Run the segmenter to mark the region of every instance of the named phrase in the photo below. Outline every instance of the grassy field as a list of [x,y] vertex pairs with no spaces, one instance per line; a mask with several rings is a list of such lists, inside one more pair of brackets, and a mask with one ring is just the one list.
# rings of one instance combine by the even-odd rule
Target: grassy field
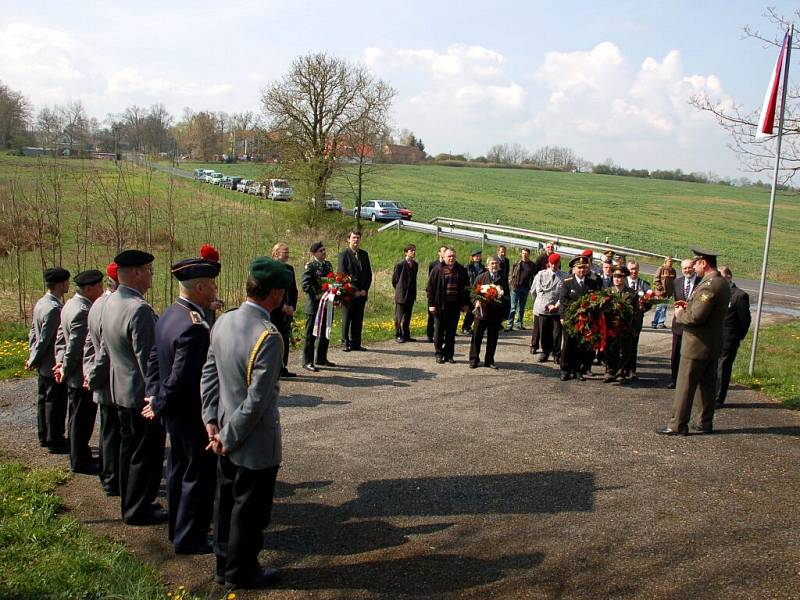
[[734,381],[760,391],[794,409],[800,409],[800,377],[796,366],[800,360],[800,321],[796,320],[792,323],[767,327],[760,330],[755,372],[752,378],[748,373],[752,339],[752,331],[744,340],[737,355],[732,376]]

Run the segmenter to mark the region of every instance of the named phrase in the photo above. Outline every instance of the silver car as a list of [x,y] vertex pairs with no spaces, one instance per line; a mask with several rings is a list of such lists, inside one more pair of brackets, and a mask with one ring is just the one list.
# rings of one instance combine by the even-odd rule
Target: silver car
[[399,220],[404,217],[394,202],[386,200],[370,200],[362,203],[360,214],[362,219],[368,219],[372,221],[390,221]]

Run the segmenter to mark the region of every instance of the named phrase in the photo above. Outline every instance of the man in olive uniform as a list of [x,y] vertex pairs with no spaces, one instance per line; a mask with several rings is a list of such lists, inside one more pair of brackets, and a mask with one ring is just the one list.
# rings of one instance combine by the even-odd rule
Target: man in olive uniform
[[327,251],[322,241],[317,241],[310,246],[311,259],[305,265],[301,280],[301,286],[306,295],[304,309],[307,316],[305,334],[303,368],[308,371],[317,372],[317,366],[336,366],[327,359],[329,340],[324,331],[320,331],[319,339],[316,352],[316,363],[314,349],[316,337],[314,333],[314,325],[319,304],[322,294],[321,279],[333,271],[331,263],[326,260]]
[[698,391],[701,407],[691,429],[705,433],[713,433],[717,367],[722,348],[723,325],[731,295],[729,282],[717,271],[716,253],[698,248],[691,248],[695,255],[694,269],[702,279],[692,292],[685,306],[681,304],[676,305],[675,318],[683,327],[680,363],[673,405],[673,415],[668,425],[657,431],[663,435],[688,435],[694,397]]
[[38,389],[37,412],[38,436],[40,445],[48,448],[51,453],[65,454],[70,451],[64,436],[67,400],[65,384],[56,382],[53,371],[55,364],[55,340],[59,326],[64,294],[68,291],[70,272],[60,267],[55,267],[44,270],[44,280],[47,291],[43,297],[38,300],[33,310],[31,327],[29,333],[29,356],[25,364],[26,370],[38,370]]
[[367,349],[362,346],[362,334],[364,313],[368,294],[372,281],[372,272],[368,253],[360,248],[361,234],[355,231],[350,231],[348,238],[348,246],[338,256],[338,271],[351,277],[350,284],[355,291],[349,301],[342,304],[342,337],[343,351],[363,351]]
[[216,278],[220,271],[220,262],[199,257],[182,260],[172,265],[171,273],[180,283],[180,297],[163,312],[156,325],[155,340],[149,361],[146,382],[146,403],[144,417],[152,419],[163,416],[170,439],[167,488],[169,523],[168,534],[176,554],[205,554],[213,552],[206,538],[213,513],[216,461],[214,455],[206,450],[208,437],[202,418],[202,404],[200,396],[200,380],[210,341],[210,329],[205,317],[217,295]]
[[119,477],[122,519],[129,525],[147,525],[166,521],[169,514],[154,503],[160,485],[163,462],[165,435],[161,421],[147,419],[142,413],[145,407],[145,374],[155,335],[156,314],[143,296],[152,286],[152,264],[154,257],[146,252],[132,249],[123,251],[113,259],[118,266],[119,288],[106,301],[103,310],[101,324],[104,342],[110,359],[110,385],[113,402],[117,408],[120,428],[120,468]]
[[66,384],[69,404],[69,420],[70,467],[73,472],[93,474],[97,474],[97,467],[88,444],[94,428],[97,406],[93,401],[91,391],[84,389],[83,354],[88,328],[88,313],[92,304],[103,294],[103,273],[98,270],[87,270],[79,274],[73,279],[78,291],[65,304],[61,313],[61,323],[55,344],[56,362],[54,373],[56,382]]
[[[571,304],[587,293],[598,289],[599,282],[598,278],[590,279],[588,275],[591,264],[591,258],[585,255],[578,255],[568,262],[573,272],[570,276],[565,278],[561,287],[559,302],[559,309],[561,324],[563,325],[566,312]],[[563,334],[560,379],[564,381],[575,378],[583,381],[585,378],[583,370],[591,363],[594,356],[594,351],[583,344],[578,338],[564,330]]]
[[[621,377],[621,383],[627,383],[629,373],[627,369],[633,347],[633,331],[621,329],[615,332],[614,336],[608,336],[604,352],[605,368],[606,374],[603,383],[610,383],[616,381],[617,377]],[[630,273],[627,267],[619,265],[613,267],[612,276],[613,284],[609,289],[619,296],[633,308],[634,312],[638,310],[639,297],[625,284]]]
[[208,447],[219,456],[218,464],[214,527],[214,551],[217,558],[216,581],[229,587],[258,588],[272,584],[280,573],[276,569],[263,568],[257,559],[263,544],[263,532],[270,520],[276,476],[282,460],[281,429],[278,402],[280,389],[279,376],[282,360],[282,339],[276,327],[271,323],[270,314],[282,301],[284,289],[290,284],[291,273],[284,263],[261,256],[252,262],[246,286],[246,301],[238,308],[222,314],[213,329],[208,356],[202,372],[201,388],[203,415],[210,441]]
[[91,391],[100,413],[99,448],[99,479],[107,496],[119,496],[119,456],[120,444],[118,415],[111,396],[109,379],[110,375],[110,365],[102,334],[102,312],[108,297],[117,289],[117,264],[112,262],[106,267],[107,281],[107,291],[91,305],[87,318],[88,331],[84,348],[83,370],[84,374],[84,388]]

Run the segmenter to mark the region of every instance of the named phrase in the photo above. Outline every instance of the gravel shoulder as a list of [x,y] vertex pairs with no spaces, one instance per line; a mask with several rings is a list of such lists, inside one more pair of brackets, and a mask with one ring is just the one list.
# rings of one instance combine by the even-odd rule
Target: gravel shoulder
[[[339,366],[282,383],[281,413],[284,430],[284,461],[262,561],[283,567],[283,581],[270,593],[239,593],[238,598],[599,598],[794,598],[800,582],[800,549],[796,535],[800,521],[794,502],[800,479],[800,415],[746,389],[732,388],[728,407],[717,413],[715,435],[665,439],[654,432],[669,417],[672,393],[667,390],[670,332],[644,329],[640,347],[640,382],[630,386],[606,385],[599,380],[560,382],[553,364],[541,365],[528,352],[528,331],[501,335],[497,371],[467,368],[468,337],[458,337],[456,365],[436,365],[429,344],[375,343],[367,353],[331,351],[331,359]],[[95,532],[125,542],[139,558],[156,566],[169,586],[185,585],[201,594],[222,595],[212,581],[212,557],[174,557],[163,527],[130,528],[121,524],[117,499],[106,498],[95,478],[77,474],[60,489],[69,512]],[[66,466],[65,457],[45,454],[35,442],[35,382],[26,380],[0,384],[0,411],[8,432],[0,441],[0,454],[38,466]]]

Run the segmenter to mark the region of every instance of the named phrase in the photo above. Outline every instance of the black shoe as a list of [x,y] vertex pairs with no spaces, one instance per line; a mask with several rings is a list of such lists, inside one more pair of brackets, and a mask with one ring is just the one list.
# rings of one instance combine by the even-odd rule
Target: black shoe
[[469,366],[469,368],[474,369],[478,367],[479,365],[480,364],[476,361],[470,361]]
[[312,363],[308,363],[302,366],[302,368],[310,372],[318,372],[318,369]]
[[369,350],[365,347],[360,345],[358,346],[351,347],[351,350],[356,351],[365,352]]
[[397,336],[396,338],[396,342],[399,343],[404,343],[406,342],[405,338],[401,337],[402,336]]
[[549,358],[549,354],[545,353],[543,353],[538,360],[539,363],[543,363],[547,362]]
[[118,497],[120,494],[119,489],[110,487],[103,486],[103,489],[107,497]]
[[675,389],[676,385],[676,383],[671,381],[666,387],[668,389]]
[[512,326],[509,326],[505,328],[504,327],[503,331],[508,332],[514,331]]
[[496,370],[499,368],[493,363],[486,363],[485,362],[484,367]]
[[175,546],[174,549],[176,555],[196,555],[211,554],[213,553],[213,549],[211,545],[206,543],[206,544],[195,545],[189,546]]
[[446,359],[445,359],[447,363],[455,364],[456,361],[455,361],[453,357],[451,357]]
[[609,383],[614,382],[617,380],[617,376],[613,375],[608,375],[603,379],[603,383]]
[[531,356],[532,355],[538,354],[538,350],[532,347],[531,347],[529,352],[530,352]]
[[404,338],[405,342],[409,342],[416,343],[417,341],[417,339],[412,337],[406,337]]
[[81,465],[71,470],[73,473],[82,474],[93,475],[97,475],[99,472],[99,466],[95,463],[90,463],[85,465]]
[[328,360],[317,360],[316,364],[319,366],[335,367],[337,365],[336,364]]
[[280,570],[276,568],[261,568],[258,573],[251,577],[244,578],[240,580],[233,580],[225,579],[225,585],[228,590],[232,590],[237,588],[244,589],[258,589],[268,587],[277,582],[280,577]]
[[578,373],[576,377],[576,379],[580,381],[584,381],[586,380],[586,376],[582,373]]
[[341,349],[342,349],[343,352],[349,352],[353,349],[348,345],[343,345]]
[[437,364],[444,364],[445,362],[445,361],[444,357],[440,356],[436,356],[436,360],[435,358]]
[[563,381],[567,381],[572,378],[571,377],[570,373],[566,372],[567,371],[562,371],[560,374],[560,380]]
[[718,401],[716,402],[715,403],[715,409],[720,409],[724,407],[724,402],[720,402]]
[[69,444],[65,441],[60,442],[52,443],[48,445],[48,452],[51,454],[70,454]]
[[142,516],[125,521],[126,524],[134,526],[145,526],[159,524],[167,522],[170,519],[167,511],[163,509],[158,509],[152,508]]
[[688,435],[688,431],[676,431],[666,426],[656,430],[657,433],[662,435],[673,436],[681,435],[684,436]]
[[427,343],[433,343],[434,341],[435,340],[431,337],[427,337],[426,339]]
[[701,434],[713,434],[713,428],[704,428],[700,426],[694,424],[690,424],[690,428],[693,432]]
[[517,329],[522,331],[526,330],[526,327],[522,326],[524,325],[519,325],[517,328]]
[[297,374],[289,371],[285,367],[281,369],[280,377],[285,378],[290,378],[297,377]]

